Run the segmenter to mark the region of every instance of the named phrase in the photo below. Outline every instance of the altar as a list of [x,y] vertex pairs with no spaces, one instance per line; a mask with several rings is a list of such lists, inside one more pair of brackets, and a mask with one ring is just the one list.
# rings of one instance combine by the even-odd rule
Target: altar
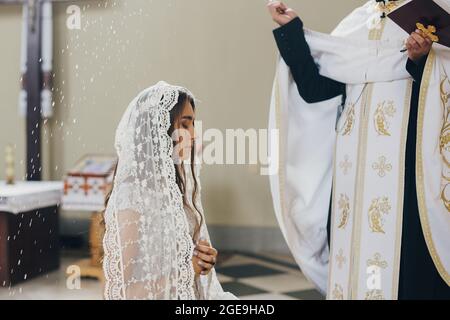
[[60,261],[59,234],[59,214],[58,210],[63,191],[63,182],[18,182],[12,185],[0,181],[0,287],[12,286],[37,276],[42,275],[59,268]]

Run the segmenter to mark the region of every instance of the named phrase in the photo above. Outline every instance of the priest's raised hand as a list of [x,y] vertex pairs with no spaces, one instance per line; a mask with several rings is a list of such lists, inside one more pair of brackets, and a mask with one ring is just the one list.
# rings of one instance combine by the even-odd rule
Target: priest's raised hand
[[284,26],[298,16],[294,10],[286,6],[283,2],[279,1],[269,1],[267,5],[268,8],[273,20],[278,24],[281,26]]

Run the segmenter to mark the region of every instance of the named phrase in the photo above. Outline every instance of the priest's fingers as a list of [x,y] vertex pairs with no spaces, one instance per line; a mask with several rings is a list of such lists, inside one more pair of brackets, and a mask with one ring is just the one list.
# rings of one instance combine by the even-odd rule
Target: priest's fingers
[[412,48],[411,44],[407,41],[405,44],[406,48],[408,51],[412,50]]
[[297,17],[297,14],[293,9],[289,8],[285,10],[285,14],[286,14],[291,18],[293,19]]
[[418,44],[421,48],[422,48],[428,45],[427,44],[426,38],[425,38],[420,34],[416,32],[415,32],[411,34],[411,36]]
[[274,2],[269,2],[268,5],[269,11],[274,19],[279,15],[284,13],[283,4],[278,1],[272,1]]
[[281,4],[282,5],[280,1],[268,1],[267,6],[268,7],[270,11],[275,11],[278,9],[276,8],[281,8]]
[[412,50],[419,50],[420,48],[420,46],[418,42],[417,42],[412,36],[408,38],[407,42],[411,47]]
[[272,1],[267,4],[267,6],[272,17],[273,21],[282,26],[288,23],[293,19],[293,15],[291,14],[287,14],[287,12],[289,8],[281,2],[279,1]]
[[284,11],[288,10],[289,8],[282,2],[280,2],[280,9]]
[[423,38],[424,38],[424,39],[426,43],[426,45],[430,46],[434,43],[433,42],[429,37],[424,34],[424,32],[418,29],[414,32],[419,35]]

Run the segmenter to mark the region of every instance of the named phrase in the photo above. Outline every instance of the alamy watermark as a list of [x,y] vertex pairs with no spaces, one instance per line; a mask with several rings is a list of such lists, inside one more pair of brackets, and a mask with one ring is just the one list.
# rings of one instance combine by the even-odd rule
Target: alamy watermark
[[67,274],[66,285],[67,289],[72,290],[81,290],[81,268],[77,265],[72,265],[67,268],[66,273]]
[[81,28],[81,9],[79,6],[75,5],[71,5],[67,7],[66,12],[68,16],[66,20],[66,25],[69,30],[80,30]]
[[[279,165],[279,131],[266,129],[241,129],[243,128],[221,130],[213,128],[204,130],[201,121],[195,121],[195,144],[201,148],[197,153],[196,162],[207,165],[260,165],[259,173],[264,176],[270,176],[278,173]],[[183,129],[179,129],[174,132],[172,137],[175,141],[179,141],[182,136],[181,142],[175,145],[174,152],[175,158],[188,144],[192,139],[188,130]]]

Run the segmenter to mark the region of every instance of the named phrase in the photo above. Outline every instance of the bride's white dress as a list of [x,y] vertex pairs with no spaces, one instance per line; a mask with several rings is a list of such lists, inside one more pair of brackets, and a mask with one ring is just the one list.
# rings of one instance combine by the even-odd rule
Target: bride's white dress
[[[117,300],[126,299],[190,300],[201,299],[209,300],[236,299],[232,294],[224,292],[213,269],[208,276],[195,277],[192,261],[195,246],[192,236],[195,221],[184,210],[181,192],[176,183],[174,163],[172,158],[173,148],[172,140],[167,133],[170,126],[170,110],[176,105],[180,91],[192,95],[186,89],[161,82],[145,90],[134,99],[126,111],[117,129],[115,145],[119,160],[114,186],[105,214],[106,233],[104,239],[104,247],[105,299]],[[201,238],[211,241],[205,224],[203,224],[200,233]],[[187,176],[187,187],[192,189],[192,177]],[[196,200],[201,212],[201,197]]]

